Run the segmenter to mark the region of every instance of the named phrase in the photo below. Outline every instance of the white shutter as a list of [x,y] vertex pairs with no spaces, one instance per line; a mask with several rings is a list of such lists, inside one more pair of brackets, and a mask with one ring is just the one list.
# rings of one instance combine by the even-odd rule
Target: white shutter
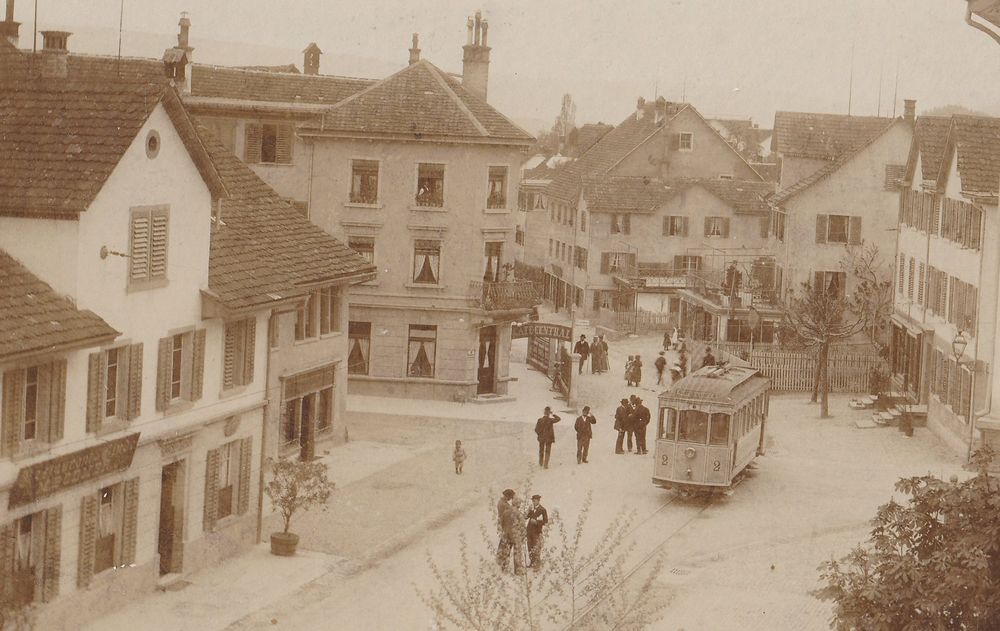
[[158,209],[151,213],[151,240],[149,278],[166,278],[168,231],[168,213],[166,209]]
[[149,276],[150,228],[151,219],[149,213],[140,211],[132,214],[130,254],[130,281],[147,280]]

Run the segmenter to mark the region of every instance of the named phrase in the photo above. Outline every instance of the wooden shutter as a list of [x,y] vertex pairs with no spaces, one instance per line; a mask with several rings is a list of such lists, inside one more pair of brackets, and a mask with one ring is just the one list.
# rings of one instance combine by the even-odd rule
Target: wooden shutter
[[667,216],[663,217],[662,224],[662,236],[670,236],[670,231],[671,217]]
[[193,339],[192,355],[191,396],[191,400],[194,401],[201,399],[203,392],[205,343],[206,339],[206,329],[199,329],[194,332]]
[[151,221],[150,213],[146,211],[140,211],[132,213],[130,240],[130,281],[148,280],[149,276],[149,264]]
[[849,244],[857,245],[861,243],[862,239],[862,217],[858,216],[851,216],[849,219],[849,233],[848,238]]
[[156,402],[155,408],[159,411],[163,411],[168,408],[170,399],[170,374],[172,347],[172,337],[160,338],[158,345],[157,379]]
[[53,443],[64,438],[65,415],[66,382],[67,372],[67,360],[63,359],[52,362],[51,371],[49,397],[49,431],[48,440]]
[[123,511],[124,515],[121,556],[121,565],[126,566],[134,565],[136,559],[139,489],[139,477],[128,480],[123,483],[124,497]]
[[682,217],[682,235],[686,237],[687,236],[689,235],[688,218],[688,217],[684,216],[686,217]]
[[23,411],[23,398],[25,379],[25,371],[21,369],[7,370],[3,375],[2,441],[0,445],[0,454],[7,456],[13,456],[19,448]]
[[42,441],[46,440],[50,434],[50,414],[51,392],[52,364],[48,363],[37,366],[36,433],[36,438]]
[[89,354],[88,386],[86,422],[86,431],[91,434],[100,430],[103,418],[103,404],[105,370],[101,369],[106,363],[106,354],[102,351]]
[[129,421],[139,417],[141,413],[142,381],[143,355],[143,343],[137,343],[128,347],[128,368],[127,403],[125,418]]
[[169,212],[165,207],[151,211],[151,231],[149,265],[149,279],[162,279],[167,277],[167,257]]
[[205,483],[204,506],[203,526],[205,531],[213,531],[218,518],[218,490],[220,459],[219,449],[217,449],[207,451]]
[[770,222],[771,218],[769,216],[765,217],[760,217],[759,222],[760,238],[765,239],[769,237]]
[[236,334],[237,324],[233,322],[229,322],[224,324],[224,355],[223,378],[223,388],[230,388],[234,386],[235,371],[234,370],[236,343]]
[[49,602],[58,597],[61,559],[62,506],[58,505],[45,511],[45,533],[43,559],[42,601]]
[[276,150],[276,163],[288,164],[292,162],[292,155],[294,140],[294,134],[292,125],[288,124],[279,124],[277,127]]
[[824,276],[823,272],[814,272],[813,291],[820,291],[824,289]]
[[925,264],[921,261],[918,266],[917,295],[917,303],[922,305],[924,303],[925,285],[926,280],[925,275]]
[[240,456],[238,497],[237,510],[238,514],[246,514],[249,508],[250,489],[251,481],[252,447],[253,440],[252,437],[246,437],[241,441]]
[[601,274],[610,274],[610,253],[604,251],[601,255],[601,263],[600,270]]
[[730,218],[728,217],[721,218],[722,222],[722,238],[728,238],[730,234]]
[[816,243],[826,243],[827,239],[828,221],[828,215],[824,214],[816,214]]
[[623,215],[623,234],[629,235],[631,230],[630,221],[630,214],[627,213]]
[[259,163],[261,159],[262,131],[262,126],[258,123],[247,123],[245,130],[245,161],[249,164]]
[[681,133],[675,133],[673,137],[673,150],[678,151],[681,146]]
[[972,222],[970,236],[970,247],[978,250],[980,247],[981,226],[983,219],[983,214],[981,210],[974,207],[972,210]]
[[971,285],[967,285],[965,312],[968,323],[966,324],[970,329],[975,330],[976,322],[976,316],[977,288]]
[[7,599],[13,586],[9,582],[9,577],[13,577],[16,551],[16,538],[13,523],[11,522],[0,526],[0,598]]
[[705,217],[703,221],[703,225],[704,227],[703,232],[703,236],[707,237],[710,235],[711,221],[711,217]]
[[243,385],[249,384],[254,380],[254,372],[256,340],[256,318],[250,318],[245,321],[244,333],[245,331],[244,346],[244,360]]
[[940,229],[941,209],[940,200],[933,196],[931,197],[932,211],[932,216],[930,230],[931,234],[939,234]]
[[80,537],[77,572],[77,583],[80,588],[88,587],[93,576],[95,557],[95,548],[97,532],[97,519],[99,496],[94,494],[82,496],[81,504]]

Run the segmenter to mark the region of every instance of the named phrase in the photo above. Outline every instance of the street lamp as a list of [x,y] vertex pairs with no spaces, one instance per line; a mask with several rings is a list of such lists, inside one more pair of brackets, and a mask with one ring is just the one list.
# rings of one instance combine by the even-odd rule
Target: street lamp
[[956,361],[960,364],[962,363],[962,358],[968,344],[968,341],[960,329],[951,343]]

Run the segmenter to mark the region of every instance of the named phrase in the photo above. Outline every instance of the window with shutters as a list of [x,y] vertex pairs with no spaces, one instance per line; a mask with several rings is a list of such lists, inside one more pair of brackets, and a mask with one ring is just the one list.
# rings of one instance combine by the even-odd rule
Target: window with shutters
[[316,328],[316,320],[315,313],[316,307],[314,297],[311,293],[303,299],[298,305],[296,310],[295,341],[301,341],[317,337]]
[[862,217],[858,216],[835,215],[817,214],[816,219],[816,243],[861,244]]
[[720,217],[712,216],[704,218],[704,236],[709,237],[717,237],[724,238],[729,236],[729,219],[725,217]]
[[418,207],[444,207],[444,190],[445,164],[418,163],[417,188],[415,198],[415,202]]
[[373,205],[378,203],[379,183],[379,162],[375,160],[364,160],[356,159],[351,161],[351,185],[349,201],[355,204],[369,204]]
[[239,441],[232,441],[222,446],[219,450],[219,483],[217,504],[218,508],[218,518],[221,519],[233,515],[238,495],[238,491],[240,456],[240,446]]
[[907,275],[907,298],[912,300],[914,296],[915,274],[915,259],[911,257],[908,262]]
[[255,334],[255,319],[251,317],[242,320],[227,322],[224,326],[224,351],[223,390],[247,385],[253,382],[254,376]]
[[610,230],[610,234],[622,234],[627,235],[631,234],[630,215],[626,213],[624,214],[615,214],[611,215]]
[[292,125],[287,123],[268,123],[254,122],[246,124],[245,133],[245,161],[252,164],[256,163],[273,164],[290,164],[292,160],[294,137],[294,129]]
[[165,411],[178,404],[198,400],[202,397],[206,332],[205,328],[172,334],[160,339],[158,351],[156,408],[161,411]]
[[434,378],[434,373],[436,354],[437,326],[433,325],[409,325],[407,364],[407,373],[408,377]]
[[34,602],[41,593],[42,581],[42,567],[40,560],[43,556],[44,536],[44,513],[34,513],[14,520],[13,531],[15,541],[12,580],[13,593],[18,602],[28,603]]
[[121,484],[115,484],[101,489],[98,495],[97,512],[97,529],[94,550],[94,574],[122,565],[122,543],[125,512],[124,505],[123,489]]
[[141,412],[141,396],[143,353],[143,343],[110,348],[90,354],[89,362],[87,414],[87,432],[97,432],[108,423],[124,422],[129,421],[139,416]]
[[360,255],[370,264],[374,264],[375,241],[374,237],[360,236],[352,236],[348,238],[348,246],[353,250]]
[[371,322],[350,321],[348,334],[349,338],[348,349],[348,374],[368,375],[369,371],[369,362],[371,343]]
[[827,242],[836,243],[842,243],[846,244],[848,241],[849,217],[840,215],[829,215],[829,224],[827,238]]
[[773,234],[778,241],[783,242],[785,234],[785,213],[777,210],[771,214],[771,234]]
[[169,206],[145,206],[132,208],[130,214],[130,230],[128,290],[139,290],[165,286],[167,282],[167,264],[169,229]]
[[678,136],[678,149],[681,151],[692,151],[693,149],[694,132],[680,132]]
[[57,506],[22,516],[0,527],[0,586],[10,590],[6,593],[19,603],[49,602],[59,594],[62,524],[62,506]]
[[2,393],[0,400],[2,406],[0,455],[9,457],[62,439],[65,420],[66,360],[56,361],[8,370],[3,373]]
[[894,191],[899,189],[905,174],[905,165],[895,164],[887,164],[885,167],[885,171],[884,190],[889,191]]
[[440,269],[441,247],[440,241],[430,240],[416,240],[414,246],[412,283],[419,284],[437,285],[440,281]]
[[663,236],[687,236],[687,218],[683,216],[667,216],[663,218]]
[[203,526],[206,531],[214,530],[219,520],[236,515],[244,515],[249,511],[250,480],[252,465],[252,438],[248,437],[230,442],[207,452],[206,463]]
[[508,166],[490,166],[488,169],[488,193],[486,203],[487,209],[503,209],[507,208],[507,186]]
[[899,256],[898,269],[898,276],[897,291],[901,296],[904,292],[906,255],[901,253]]
[[919,270],[917,282],[917,304],[924,304],[925,278],[926,269],[924,262],[919,262]]

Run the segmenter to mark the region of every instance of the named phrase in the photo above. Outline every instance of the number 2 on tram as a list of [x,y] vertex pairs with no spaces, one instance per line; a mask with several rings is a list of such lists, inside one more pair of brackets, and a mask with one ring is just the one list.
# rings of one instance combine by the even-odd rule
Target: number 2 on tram
[[764,431],[767,417],[769,380],[750,367],[732,366],[703,368],[680,380],[659,396],[653,483],[664,488],[672,488],[684,491],[723,491],[735,485],[754,458],[764,452]]

